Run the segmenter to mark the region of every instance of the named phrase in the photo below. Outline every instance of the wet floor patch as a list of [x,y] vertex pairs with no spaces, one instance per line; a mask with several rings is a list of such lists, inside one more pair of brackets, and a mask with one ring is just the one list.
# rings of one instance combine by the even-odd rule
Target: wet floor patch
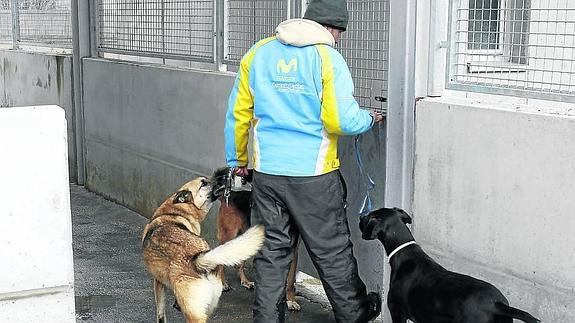
[[92,317],[93,311],[114,306],[116,304],[116,300],[113,296],[107,295],[90,295],[86,296],[75,296],[76,318],[82,320],[86,320]]

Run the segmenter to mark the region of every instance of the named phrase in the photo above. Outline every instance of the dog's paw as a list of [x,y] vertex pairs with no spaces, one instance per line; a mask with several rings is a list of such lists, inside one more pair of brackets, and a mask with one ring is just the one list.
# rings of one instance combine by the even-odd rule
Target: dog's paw
[[295,301],[292,301],[288,300],[287,303],[288,310],[293,311],[300,311],[301,309],[301,308],[300,304]]
[[241,285],[246,288],[246,289],[251,290],[255,288],[255,283],[250,281],[244,281],[240,283],[242,284]]

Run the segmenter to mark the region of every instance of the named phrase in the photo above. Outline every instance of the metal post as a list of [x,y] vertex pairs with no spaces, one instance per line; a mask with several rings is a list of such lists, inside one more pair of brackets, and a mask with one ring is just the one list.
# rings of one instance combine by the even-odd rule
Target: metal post
[[75,139],[78,185],[84,185],[86,180],[85,169],[85,144],[83,92],[82,82],[83,78],[82,67],[82,58],[89,57],[91,52],[90,45],[91,45],[90,18],[90,2],[83,0],[71,0],[71,5],[72,11],[71,15],[72,23],[73,59],[73,91],[74,113]]
[[221,0],[222,6],[222,14],[221,18],[222,24],[222,35],[221,33],[222,41],[221,39],[222,45],[222,62],[226,62],[230,59],[229,46],[229,5],[227,0]]
[[[414,138],[415,104],[415,70],[416,18],[417,0],[390,0],[389,61],[389,92],[387,117],[386,170],[385,205],[389,207],[401,207],[410,212],[412,208],[413,190]],[[389,290],[389,268],[386,263],[384,270],[384,290]],[[385,312],[384,317],[385,322],[391,321],[388,311],[384,305]]]
[[20,35],[20,30],[19,9],[19,1],[17,0],[11,0],[11,4],[12,24],[12,31],[13,45],[13,49],[18,49],[19,47]]
[[[164,0],[162,0],[161,3],[161,21],[162,49],[162,54],[165,55],[166,53],[166,37],[165,18],[165,4]],[[162,64],[165,64],[166,60],[165,61],[165,57],[162,57]]]
[[90,43],[89,44],[90,52],[88,56],[93,57],[101,57],[98,48],[100,31],[99,26],[100,28],[99,19],[99,5],[101,2],[101,0],[93,0],[89,2],[89,16],[90,20],[89,25],[90,30],[89,31],[89,39]]
[[303,17],[307,8],[308,2],[305,0],[300,0],[302,1],[301,6],[301,17]]
[[305,4],[305,0],[290,0],[291,5],[290,8],[290,17],[288,18],[299,18],[303,17],[303,10],[302,8]]
[[429,49],[428,82],[428,96],[441,96],[445,87],[445,77],[447,54],[447,45],[448,11],[449,5],[446,1],[436,0],[431,0],[431,17],[434,17],[431,21],[430,28]]
[[[429,73],[431,61],[430,56],[431,55],[429,47],[435,30],[429,27],[433,24],[430,14],[432,2],[436,0],[430,0],[426,1],[418,1],[417,8],[416,44],[417,52],[416,51],[415,76],[415,97],[424,97],[428,96],[428,81],[430,77]],[[444,0],[437,0],[438,1],[446,1]],[[443,72],[440,76],[443,77]]]
[[226,71],[227,67],[224,62],[225,55],[224,50],[225,46],[224,39],[225,35],[224,24],[225,10],[224,8],[225,4],[225,0],[216,0],[215,3],[216,7],[215,13],[216,35],[216,45],[214,49],[214,57],[219,71]]
[[385,201],[387,205],[402,207],[409,211],[411,210],[413,186],[413,160],[415,101],[414,77],[415,61],[415,16],[416,0],[391,0],[390,31],[389,76],[389,98],[387,122],[387,178],[386,197]]
[[255,0],[250,3],[252,3],[252,7],[253,27],[253,31],[251,35],[252,36],[251,43],[254,44],[258,40],[256,36],[256,31],[257,33],[256,26],[256,21],[257,17],[256,8],[256,4]]

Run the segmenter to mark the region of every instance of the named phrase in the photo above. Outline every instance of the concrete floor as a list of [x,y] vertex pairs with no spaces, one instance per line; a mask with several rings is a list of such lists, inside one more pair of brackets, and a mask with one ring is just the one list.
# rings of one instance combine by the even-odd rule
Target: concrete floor
[[[151,278],[144,268],[141,256],[140,234],[147,220],[138,214],[88,191],[80,186],[72,185],[71,190],[76,306],[77,322],[155,322],[155,309]],[[236,275],[230,269],[228,278],[235,289],[222,295],[219,306],[209,322],[251,322],[251,307],[253,292],[241,288]],[[334,322],[332,313],[319,304],[308,301],[302,297],[297,297],[303,309],[298,313],[288,313],[287,322]],[[168,322],[184,322],[182,315],[168,306]],[[171,294],[168,299],[169,305],[173,303]]]

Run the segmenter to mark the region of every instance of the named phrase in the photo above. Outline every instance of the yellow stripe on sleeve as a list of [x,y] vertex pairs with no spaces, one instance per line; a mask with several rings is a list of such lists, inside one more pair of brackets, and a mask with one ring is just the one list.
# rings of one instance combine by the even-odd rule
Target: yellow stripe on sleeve
[[335,77],[334,70],[329,51],[326,45],[316,45],[319,54],[322,62],[322,92],[321,115],[321,119],[324,126],[327,131],[328,147],[324,162],[323,173],[327,173],[331,171],[339,168],[339,161],[337,157],[338,135],[341,131],[335,87]]
[[322,95],[321,119],[326,129],[329,133],[341,133],[341,127],[338,112],[338,108],[335,87],[335,77],[334,70],[328,48],[326,45],[315,45],[318,51],[322,62],[322,88],[323,86]]

